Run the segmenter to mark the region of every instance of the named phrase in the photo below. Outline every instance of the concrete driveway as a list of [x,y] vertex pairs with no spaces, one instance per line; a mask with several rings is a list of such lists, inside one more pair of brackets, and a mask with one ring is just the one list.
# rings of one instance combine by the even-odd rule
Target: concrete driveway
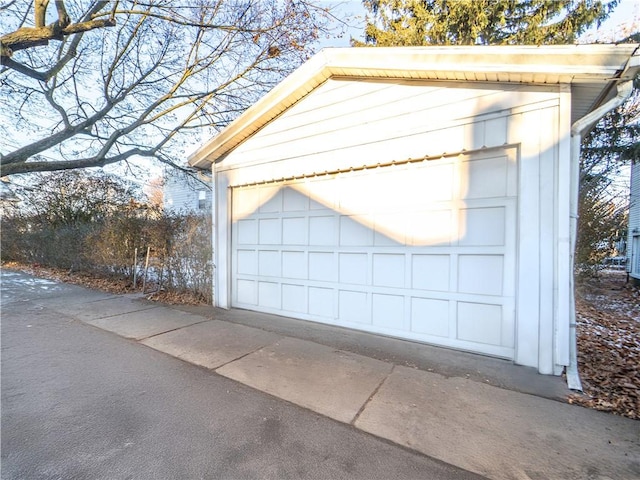
[[568,392],[562,379],[539,375],[531,369],[515,366],[505,361],[279,317],[236,310],[228,311],[206,308],[174,308],[149,302],[136,296],[101,296],[73,287],[66,298],[51,299],[47,308],[193,364],[202,366],[219,375],[425,455],[493,479],[576,479],[589,478],[640,479],[640,426],[636,421],[560,402]]

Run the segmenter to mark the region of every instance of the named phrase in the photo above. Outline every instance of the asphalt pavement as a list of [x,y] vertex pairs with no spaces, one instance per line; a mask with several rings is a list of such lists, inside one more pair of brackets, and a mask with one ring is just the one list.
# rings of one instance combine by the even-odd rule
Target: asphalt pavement
[[640,422],[563,403],[567,390],[561,378],[544,376],[505,361],[291,319],[237,310],[173,307],[151,302],[137,295],[117,296],[39,279],[21,273],[2,270],[2,478],[473,478],[474,473],[496,479],[640,479]]
[[[480,477],[282,400],[202,368],[92,326],[78,319],[102,304],[102,312],[115,320],[134,311],[149,312],[149,304],[130,303],[137,308],[122,308],[129,300],[2,270],[2,324],[1,379],[2,401],[1,478],[6,480],[55,479],[358,479],[426,478],[441,479],[472,479]],[[176,318],[185,318],[175,311]]]

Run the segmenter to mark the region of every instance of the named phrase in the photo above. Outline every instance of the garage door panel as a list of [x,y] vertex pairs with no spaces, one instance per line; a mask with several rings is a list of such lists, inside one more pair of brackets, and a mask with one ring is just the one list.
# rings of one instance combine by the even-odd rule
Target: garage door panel
[[280,285],[276,282],[272,282],[258,281],[258,306],[271,309],[277,309],[281,308],[280,296]]
[[406,256],[403,254],[378,253],[373,255],[373,286],[381,286],[405,288],[405,270]]
[[259,211],[262,213],[280,213],[282,210],[282,189],[278,186],[265,186],[259,190]]
[[328,199],[316,200],[312,197],[309,202],[309,210],[312,212],[324,212],[329,213],[334,211],[334,207],[333,202]]
[[236,221],[244,219],[259,210],[260,204],[260,194],[259,189],[234,189],[233,204],[233,210],[234,218]]
[[328,175],[325,177],[319,177],[317,181],[308,182],[304,184],[303,191],[310,197],[310,211],[321,211],[325,210],[329,212],[334,212],[339,210],[338,199],[338,187],[334,180],[339,176],[335,175]]
[[257,275],[258,271],[257,252],[254,250],[248,250],[239,249],[237,252],[237,273],[245,275]]
[[307,218],[303,217],[287,217],[282,219],[282,243],[286,245],[308,245],[307,233],[308,229],[307,226]]
[[475,303],[458,302],[457,321],[458,328],[457,335],[459,339],[475,343],[481,343],[498,346],[502,346],[502,325],[503,321],[502,310],[502,306],[498,305]]
[[372,188],[369,176],[358,175],[356,176],[341,176],[336,181],[338,188],[338,202],[339,210],[343,212],[363,213],[369,211],[377,199],[381,192]]
[[262,277],[280,277],[282,273],[281,264],[281,252],[278,250],[260,250],[258,253],[258,275]]
[[382,209],[389,209],[400,210],[414,207],[419,209],[431,206],[435,202],[442,202],[452,199],[455,185],[456,167],[451,159],[437,162],[426,162],[422,164],[415,165],[413,169],[401,169],[390,174],[383,169],[375,170],[372,175],[379,176],[381,180],[377,184],[382,186],[374,192],[375,198],[371,201]]
[[502,333],[501,346],[514,349],[515,343],[515,302],[511,298],[503,303],[502,328]]
[[412,281],[411,285],[413,289],[428,290],[447,292],[450,290],[450,255],[413,254],[411,257]]
[[236,283],[236,290],[237,300],[239,304],[246,305],[257,305],[257,288],[256,281],[252,280],[242,279],[238,279]]
[[399,247],[406,245],[405,235],[395,235],[392,237],[387,236],[387,234],[382,231],[374,231],[374,246],[388,247],[392,246]]
[[289,312],[300,313],[307,313],[307,290],[304,286],[293,284],[282,284],[282,309]]
[[459,211],[459,236],[458,245],[463,246],[503,246],[505,243],[506,211],[505,207],[494,207],[490,208],[464,208]]
[[408,216],[403,212],[397,212],[393,213],[380,213],[374,215],[374,246],[402,246],[406,245],[407,234]]
[[284,278],[295,279],[308,279],[306,253],[303,251],[282,251],[282,275]]
[[446,300],[419,298],[414,298],[411,298],[411,331],[420,334],[432,335],[442,337],[449,337],[450,312],[450,302]]
[[236,241],[238,245],[254,245],[258,244],[258,221],[253,219],[243,219],[238,221],[237,222],[237,230]]
[[355,215],[351,216],[340,216],[339,231],[339,246],[373,246],[373,231],[371,228],[367,217],[360,215]]
[[334,311],[334,306],[336,303],[335,298],[335,292],[333,288],[327,288],[311,286],[308,289],[308,312],[313,317],[321,319],[335,319],[336,315]]
[[371,316],[369,310],[368,294],[366,292],[345,290],[339,290],[338,295],[339,317],[340,322],[348,323],[369,324],[371,323]]
[[[277,184],[236,187],[232,190],[232,305],[344,326],[457,348],[513,358],[515,331],[515,302],[513,285],[515,276],[515,224],[516,198],[504,195],[515,190],[515,164],[502,152],[476,159],[466,156],[393,167],[381,167],[355,172],[310,178]],[[361,195],[358,199],[350,199],[348,195]],[[360,191],[368,185],[369,192]]]
[[400,295],[374,294],[372,296],[372,322],[375,326],[396,331],[405,329],[404,324],[405,312],[405,297]]
[[280,245],[282,241],[281,221],[280,218],[263,218],[258,221],[258,243],[261,245]]
[[442,209],[440,210],[423,210],[410,212],[406,214],[407,236],[407,244],[411,246],[440,246],[451,245],[452,237],[456,238],[457,234],[453,229],[454,221],[451,209]]
[[[455,165],[450,162],[441,164],[433,163],[427,163],[422,166],[422,170],[426,170],[422,174],[414,175],[410,185],[412,186],[411,193],[417,194],[420,201],[419,206],[424,207],[428,206],[435,202],[443,201],[452,199],[455,185]],[[412,204],[412,198],[408,197],[408,205]]]
[[502,255],[460,255],[458,258],[458,291],[464,293],[499,296],[503,294],[504,261]]
[[314,246],[333,246],[337,244],[337,237],[336,233],[338,230],[337,226],[338,218],[334,215],[330,216],[313,216],[309,217],[309,245]]
[[504,197],[507,193],[508,169],[508,160],[506,156],[463,162],[463,170],[467,170],[462,183],[461,199],[476,199],[483,198]]
[[368,279],[368,255],[365,253],[341,253],[338,255],[339,261],[339,282],[344,284],[367,285],[369,284]]
[[336,265],[335,254],[332,252],[309,252],[309,280],[314,281],[334,282],[338,280],[338,275]]
[[282,188],[283,202],[283,212],[305,212],[309,210],[309,197],[303,193],[295,189],[291,188]]

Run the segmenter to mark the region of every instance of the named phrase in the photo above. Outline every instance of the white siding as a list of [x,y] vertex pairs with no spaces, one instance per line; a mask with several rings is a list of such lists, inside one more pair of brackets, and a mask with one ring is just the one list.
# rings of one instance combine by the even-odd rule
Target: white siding
[[212,199],[212,191],[210,187],[197,180],[175,172],[169,172],[165,175],[163,189],[163,198],[164,208],[166,212],[178,213],[197,212],[207,212],[211,211]]
[[460,84],[438,83],[329,80],[238,147],[216,166],[216,171],[223,171],[239,165],[264,165],[264,169],[254,169],[255,177],[251,178],[244,176],[243,181],[262,181],[270,175],[274,178],[331,170],[351,166],[373,165],[391,160],[402,160],[502,145],[507,141],[507,123],[505,117],[516,108],[520,111],[540,108],[546,104],[558,105],[558,87],[520,87],[516,85],[501,86],[493,83],[482,87],[471,85],[462,88]]
[[627,269],[633,278],[640,280],[640,164],[636,163],[632,165],[631,174],[630,205],[627,252]]
[[[518,163],[514,197],[518,198],[510,224],[515,226],[515,256],[506,256],[501,268],[513,274],[513,313],[515,320],[514,360],[518,363],[535,367],[542,373],[557,373],[566,362],[568,345],[553,345],[554,333],[565,330],[568,314],[554,287],[558,273],[558,232],[568,224],[568,218],[559,218],[558,190],[570,180],[558,174],[558,165],[568,164],[569,158],[559,158],[559,144],[563,144],[566,128],[558,123],[562,88],[488,84],[482,85],[393,81],[329,80],[239,146],[215,166],[217,193],[217,243],[218,279],[216,296],[219,306],[230,307],[230,273],[231,205],[229,187],[272,181],[275,189],[279,182],[290,181],[293,177],[325,173],[406,160],[506,148],[513,151]],[[475,186],[496,182],[487,170],[482,169],[467,177],[469,191],[472,196]],[[338,204],[320,205],[343,216],[360,213],[355,196],[353,205]],[[320,309],[330,307],[320,288],[309,293],[308,302]],[[412,309],[445,310],[445,305],[415,301]],[[259,300],[260,290],[241,284],[243,298]],[[462,287],[474,291],[485,287],[470,277],[463,282]],[[332,276],[334,272],[323,271],[324,261],[313,263],[318,275]],[[287,307],[293,312],[302,307],[293,301],[297,296],[292,290],[286,295],[293,300]],[[369,189],[384,189],[389,179],[369,183]],[[470,321],[463,306],[459,310],[460,322]],[[256,204],[269,209],[267,199],[256,198]],[[334,178],[341,174],[332,173],[318,178]],[[367,222],[358,220],[351,226],[360,227]],[[324,239],[333,246],[341,239]],[[439,184],[424,186],[436,192]],[[340,183],[323,182],[333,189]],[[400,236],[393,241],[410,244]],[[436,330],[426,333],[436,336],[443,332]],[[357,299],[353,298],[344,304],[355,305]],[[375,270],[367,273],[376,282]],[[315,228],[324,231],[317,218]],[[401,281],[386,276],[385,282]],[[489,220],[477,218],[479,226]],[[379,297],[380,304],[390,299]],[[356,311],[344,313],[356,317]],[[392,257],[379,260],[391,262]],[[265,224],[265,234],[271,230]]]

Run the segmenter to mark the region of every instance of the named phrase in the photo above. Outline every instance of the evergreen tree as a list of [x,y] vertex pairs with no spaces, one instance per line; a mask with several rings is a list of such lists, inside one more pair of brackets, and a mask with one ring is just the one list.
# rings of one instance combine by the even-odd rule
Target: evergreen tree
[[[580,161],[580,188],[578,238],[576,253],[576,264],[582,273],[597,273],[597,269],[604,258],[616,253],[616,245],[626,240],[628,221],[629,198],[616,183],[620,183],[622,174],[621,167],[640,160],[640,77],[634,79],[634,89],[630,98],[599,121],[583,140]],[[633,34],[623,42],[640,42],[640,34]]]
[[354,41],[353,45],[390,46],[452,45],[559,44],[574,43],[578,36],[593,24],[598,25],[609,16],[620,0],[363,0],[364,7],[368,12],[364,43]]
[[[601,24],[618,4],[620,0],[363,0],[364,7],[368,11],[364,42],[351,41],[356,46],[493,45],[516,45],[571,44],[590,27]],[[612,187],[622,165],[640,158],[640,82],[636,78],[636,88],[629,101],[603,118],[583,140],[581,160],[580,212],[578,243],[576,263],[581,269],[590,271],[613,250],[613,241],[619,240],[624,228],[624,210]],[[624,42],[640,42],[640,34],[633,34]]]

